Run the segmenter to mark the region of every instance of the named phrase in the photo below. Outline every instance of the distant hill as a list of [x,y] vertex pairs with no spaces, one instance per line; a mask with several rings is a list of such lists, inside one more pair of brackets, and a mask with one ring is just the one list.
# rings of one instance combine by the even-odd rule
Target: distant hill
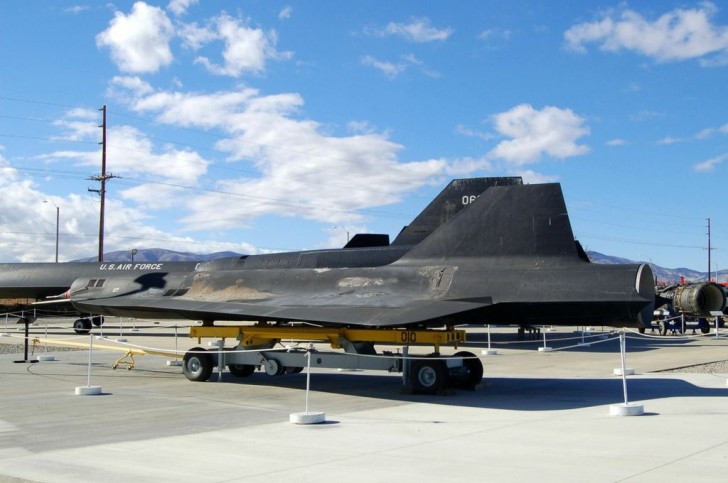
[[[682,276],[687,280],[692,281],[706,281],[706,272],[702,272],[687,268],[666,268],[650,263],[653,273],[659,281],[672,282],[678,282]],[[587,253],[590,259],[593,263],[606,264],[618,264],[641,263],[645,262],[636,261],[602,254],[598,252],[588,251]],[[728,270],[724,270],[718,272],[718,278],[720,282],[724,282],[728,280]]]
[[[134,261],[143,262],[168,261],[206,261],[221,258],[242,256],[240,254],[228,251],[205,254],[186,253],[157,248],[150,249],[138,249],[134,256]],[[670,282],[678,282],[682,276],[687,280],[699,281],[706,280],[706,273],[686,268],[666,268],[651,264],[654,275],[661,281]],[[619,264],[640,263],[640,262],[618,257],[606,255],[593,251],[587,251],[588,256],[593,263],[606,264]],[[104,260],[108,262],[131,262],[131,251],[116,251],[104,254]],[[724,282],[728,280],[728,270],[719,271],[719,281]],[[97,259],[93,257],[73,261],[93,262]]]

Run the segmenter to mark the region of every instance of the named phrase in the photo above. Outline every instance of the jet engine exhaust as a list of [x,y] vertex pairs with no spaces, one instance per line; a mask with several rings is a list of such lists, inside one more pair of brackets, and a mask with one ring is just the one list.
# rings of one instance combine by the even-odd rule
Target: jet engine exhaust
[[678,312],[692,315],[705,316],[710,316],[712,312],[722,312],[726,304],[726,298],[721,287],[713,283],[704,282],[704,283],[684,285],[678,286],[675,290],[673,298],[673,305]]

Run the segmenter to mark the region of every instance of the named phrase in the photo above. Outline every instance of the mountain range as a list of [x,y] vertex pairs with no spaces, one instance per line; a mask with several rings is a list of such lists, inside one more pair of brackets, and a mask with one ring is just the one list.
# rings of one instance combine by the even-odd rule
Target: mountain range
[[[137,249],[133,256],[133,261],[138,262],[173,261],[207,261],[221,258],[242,256],[237,253],[228,251],[205,254],[199,254],[173,251],[159,248]],[[706,273],[684,267],[676,268],[665,268],[651,263],[652,271],[659,282],[679,282],[682,276],[688,281],[703,281],[707,280]],[[593,251],[587,251],[588,256],[593,263],[606,264],[620,264],[641,263],[628,259],[607,255]],[[132,251],[116,251],[104,254],[104,261],[111,262],[132,262]],[[718,282],[728,282],[728,270],[723,270],[718,273]],[[73,261],[88,262],[93,262],[97,259],[93,257]]]

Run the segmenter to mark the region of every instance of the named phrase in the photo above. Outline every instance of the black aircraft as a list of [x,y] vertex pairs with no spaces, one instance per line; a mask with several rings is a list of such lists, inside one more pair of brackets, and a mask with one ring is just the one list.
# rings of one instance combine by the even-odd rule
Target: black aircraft
[[[73,283],[77,290],[80,283],[89,289],[99,288],[109,279],[145,280],[150,291],[157,290],[173,278],[186,275],[200,268],[200,262],[139,262],[135,263],[121,262],[107,263],[85,262],[68,262],[64,263],[12,263],[0,264],[0,298],[17,298],[43,301],[47,303],[67,302],[67,292]],[[388,235],[366,234],[357,234],[346,244],[345,249],[387,247],[388,257],[393,260],[430,234],[439,226],[447,221],[461,209],[471,203],[483,192],[490,187],[522,184],[521,177],[492,177],[454,180],[402,231],[390,247]],[[241,258],[227,258],[204,264],[203,270],[229,269],[238,267]],[[93,325],[101,325],[103,317],[89,317],[76,320],[73,328],[79,333],[87,333]]]
[[303,322],[323,326],[381,328],[428,328],[468,324],[522,324],[650,326],[655,299],[654,281],[650,267],[644,264],[608,265],[591,264],[573,235],[559,184],[522,185],[519,178],[499,178],[495,180],[456,180],[456,187],[478,186],[479,192],[453,196],[453,183],[443,191],[445,200],[435,201],[389,245],[385,236],[359,235],[344,248],[246,256],[203,263],[191,272],[157,272],[138,275],[121,271],[76,278],[67,294],[78,310],[105,315],[202,320],[204,325],[213,325],[213,321],[253,321],[277,324]]

